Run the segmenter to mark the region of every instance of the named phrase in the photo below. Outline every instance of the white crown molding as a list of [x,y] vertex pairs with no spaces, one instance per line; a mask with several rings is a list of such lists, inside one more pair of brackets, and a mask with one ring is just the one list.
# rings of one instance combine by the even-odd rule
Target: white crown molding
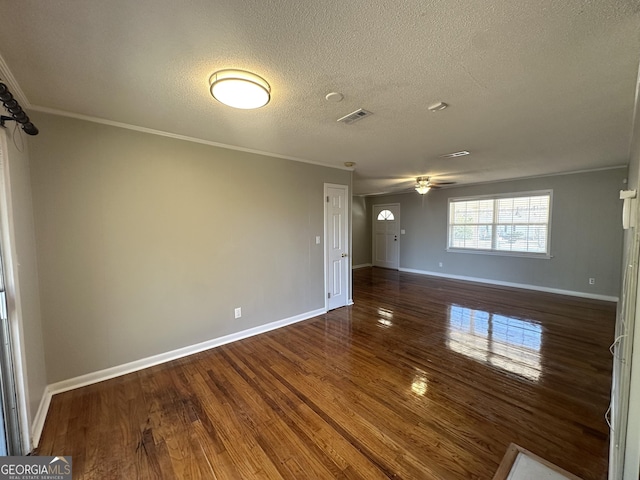
[[241,147],[173,133],[101,118],[31,104],[15,79],[3,57],[0,54],[0,78],[9,88],[12,94],[18,101],[23,108],[35,111],[82,120],[100,124],[122,128],[145,133],[201,144],[248,153],[261,155],[331,168],[349,171],[354,171],[354,167],[347,167],[309,160],[302,158],[278,154],[276,153]]
[[[610,170],[623,169],[623,168],[628,169],[628,164],[620,164],[622,165],[617,165],[561,172],[535,175],[503,179],[491,180],[482,182],[464,183],[457,183],[454,185],[448,185],[440,187],[443,190],[447,190],[459,188],[463,188],[481,185],[511,182],[541,178],[571,175],[586,173],[591,173]],[[362,194],[354,194],[355,196],[366,197],[405,195],[415,195],[416,193],[412,187],[410,191],[406,191],[407,189],[396,191],[390,191]]]
[[34,111],[76,119],[141,132],[196,143],[248,153],[255,154],[288,160],[330,168],[349,171],[353,171],[355,168],[328,164],[328,163],[313,161],[297,157],[290,156],[227,144],[202,139],[149,128],[101,118],[45,107],[35,105],[31,105],[30,109]]
[[22,108],[31,108],[31,105],[26,96],[20,87],[10,70],[2,55],[0,55],[0,80],[8,86],[10,91],[15,99],[16,99]]

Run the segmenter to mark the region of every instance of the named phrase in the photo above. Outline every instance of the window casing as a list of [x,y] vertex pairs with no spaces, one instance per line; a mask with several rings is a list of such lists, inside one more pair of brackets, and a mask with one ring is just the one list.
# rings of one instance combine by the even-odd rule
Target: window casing
[[449,198],[448,233],[447,250],[474,253],[482,253],[550,258],[550,236],[552,193],[551,189],[546,191],[527,192],[485,196],[453,198]]

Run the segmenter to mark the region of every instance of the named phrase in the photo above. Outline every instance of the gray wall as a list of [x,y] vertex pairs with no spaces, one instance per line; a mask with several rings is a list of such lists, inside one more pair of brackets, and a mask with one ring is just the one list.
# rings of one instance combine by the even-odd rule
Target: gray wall
[[[622,203],[619,199],[619,190],[625,188],[626,168],[573,174],[433,190],[423,197],[415,193],[367,198],[369,217],[374,204],[401,203],[401,227],[407,231],[400,238],[400,267],[452,275],[472,277],[587,293],[614,296],[619,296],[622,243],[621,213]],[[544,259],[446,252],[448,198],[478,195],[543,190],[553,189],[551,240],[551,259]],[[595,285],[588,285],[588,277],[596,278]]]
[[371,263],[372,254],[371,249],[371,217],[367,212],[367,207],[366,198],[361,196],[354,196],[352,200],[352,265],[357,266]]
[[[315,235],[323,236],[323,183],[351,184],[351,172],[171,139],[68,118],[39,114],[34,121],[42,133],[31,142],[32,176],[48,381],[54,382],[176,349],[324,307],[324,245],[315,245]],[[242,307],[242,319],[233,320],[234,307]]]
[[[35,416],[47,384],[42,329],[34,225],[27,142],[23,135],[24,148],[22,152],[17,149],[10,136],[7,140],[11,209],[14,231],[14,247],[18,262],[17,277],[21,309],[23,370],[26,378],[26,383],[29,415],[31,423]],[[0,131],[0,135],[5,135],[6,131]]]

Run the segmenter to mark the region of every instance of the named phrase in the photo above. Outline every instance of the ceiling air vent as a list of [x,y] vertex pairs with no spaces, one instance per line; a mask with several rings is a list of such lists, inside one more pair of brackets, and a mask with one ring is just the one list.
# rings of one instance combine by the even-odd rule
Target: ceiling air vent
[[471,153],[468,151],[460,151],[458,152],[457,152],[441,155],[438,157],[443,158],[454,158],[468,155]]
[[372,112],[363,109],[359,109],[345,116],[338,119],[337,121],[344,123],[348,125],[368,116],[372,115]]

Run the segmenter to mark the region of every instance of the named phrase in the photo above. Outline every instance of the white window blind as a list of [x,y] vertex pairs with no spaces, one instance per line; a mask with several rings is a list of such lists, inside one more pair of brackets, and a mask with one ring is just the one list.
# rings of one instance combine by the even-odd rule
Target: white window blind
[[482,252],[529,254],[536,256],[549,256],[549,235],[551,212],[551,191],[498,196],[449,199],[448,237],[448,250],[468,250]]

